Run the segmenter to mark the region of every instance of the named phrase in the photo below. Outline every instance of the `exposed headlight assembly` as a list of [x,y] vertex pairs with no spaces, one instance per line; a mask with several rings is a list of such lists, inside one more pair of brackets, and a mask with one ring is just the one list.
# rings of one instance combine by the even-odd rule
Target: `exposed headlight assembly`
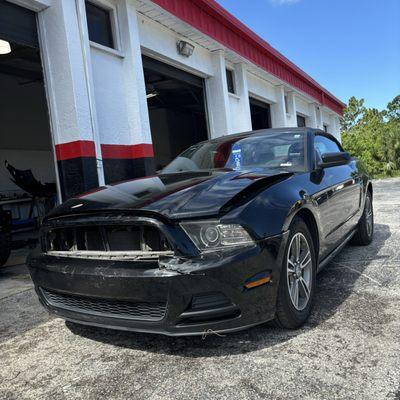
[[183,229],[199,250],[204,251],[221,250],[236,247],[245,247],[254,245],[254,242],[246,230],[240,224],[223,224],[218,221],[197,221],[195,222],[184,222],[180,224]]

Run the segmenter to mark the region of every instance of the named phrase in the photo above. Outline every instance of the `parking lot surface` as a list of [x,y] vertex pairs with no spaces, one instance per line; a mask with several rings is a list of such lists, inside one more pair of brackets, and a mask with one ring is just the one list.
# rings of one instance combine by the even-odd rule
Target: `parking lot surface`
[[264,325],[239,333],[222,336],[175,338],[153,335],[122,332],[71,325],[49,315],[39,304],[24,265],[0,268],[0,399],[237,399],[400,399],[400,179],[374,181],[375,241],[368,247],[346,247],[317,278],[318,287],[315,306],[309,322],[299,331],[278,330]]

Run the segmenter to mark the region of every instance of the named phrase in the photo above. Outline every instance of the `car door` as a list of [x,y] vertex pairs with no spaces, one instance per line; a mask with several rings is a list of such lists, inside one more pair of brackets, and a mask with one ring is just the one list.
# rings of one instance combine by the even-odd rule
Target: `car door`
[[[318,194],[320,201],[323,205],[320,210],[323,226],[324,224],[323,235],[324,252],[328,253],[336,247],[346,236],[356,224],[356,215],[360,208],[362,191],[361,183],[361,179],[354,160],[348,162],[340,165],[326,167],[322,169],[320,187],[322,189]],[[344,152],[341,146],[333,137],[320,133],[314,134],[314,147],[316,168],[321,162],[322,156],[326,153]]]

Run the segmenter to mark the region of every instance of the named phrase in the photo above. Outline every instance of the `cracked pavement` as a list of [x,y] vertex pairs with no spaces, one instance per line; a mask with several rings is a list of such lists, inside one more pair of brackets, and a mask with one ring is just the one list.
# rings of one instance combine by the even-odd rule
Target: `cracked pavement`
[[400,179],[374,181],[375,241],[368,247],[347,246],[318,276],[315,306],[307,324],[298,331],[277,330],[264,325],[241,332],[224,336],[176,338],[145,334],[121,332],[73,325],[49,315],[39,304],[29,279],[25,265],[0,268],[0,399],[196,399],[375,399],[400,399]]

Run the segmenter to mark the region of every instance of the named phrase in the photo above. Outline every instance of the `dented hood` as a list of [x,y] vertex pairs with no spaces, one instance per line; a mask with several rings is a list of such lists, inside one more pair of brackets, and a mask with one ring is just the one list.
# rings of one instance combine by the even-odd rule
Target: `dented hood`
[[266,170],[232,171],[208,171],[188,172],[160,175],[142,178],[105,186],[71,199],[56,208],[49,214],[48,218],[71,215],[108,211],[133,211],[160,214],[167,218],[173,219],[202,216],[210,216],[219,214],[226,205],[234,206],[235,202],[243,201],[242,193],[246,193],[246,196],[290,175],[286,171]]

